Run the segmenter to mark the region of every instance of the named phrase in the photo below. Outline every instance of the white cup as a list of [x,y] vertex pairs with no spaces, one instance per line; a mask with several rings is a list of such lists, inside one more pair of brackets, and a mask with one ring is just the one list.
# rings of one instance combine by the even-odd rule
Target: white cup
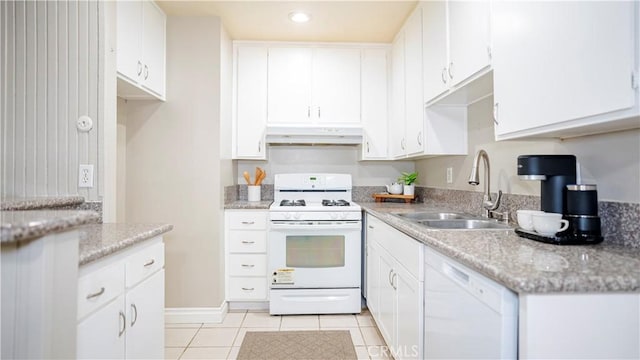
[[247,186],[248,190],[248,194],[247,198],[249,202],[257,202],[261,201],[261,186],[259,185],[249,185]]
[[564,215],[557,213],[537,213],[532,215],[533,219],[534,230],[541,235],[546,236],[554,236],[558,232],[566,230],[569,226],[569,222],[561,217]]
[[525,230],[529,230],[530,231],[534,229],[533,220],[532,215],[538,213],[544,213],[543,211],[537,210],[517,210],[517,219],[519,227]]

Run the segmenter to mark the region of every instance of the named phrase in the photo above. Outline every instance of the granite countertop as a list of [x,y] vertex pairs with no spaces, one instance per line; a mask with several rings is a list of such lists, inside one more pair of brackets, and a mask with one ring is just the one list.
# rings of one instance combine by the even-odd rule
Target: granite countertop
[[29,210],[44,209],[77,205],[81,204],[86,200],[81,196],[62,196],[58,197],[38,197],[24,198],[2,199],[0,206],[0,210]]
[[258,202],[252,202],[239,200],[224,205],[224,209],[269,209],[270,205],[272,204],[273,200],[262,201]]
[[450,209],[438,209],[424,205],[391,203],[359,203],[364,210],[390,225],[434,249],[491,278],[518,293],[605,292],[640,292],[640,250],[607,244],[607,240],[597,245],[571,246],[563,246],[547,244],[519,237],[513,230],[452,230],[430,229],[392,215],[392,213],[431,210],[452,210]]
[[86,225],[78,228],[80,233],[79,254],[79,265],[84,265],[148,239],[152,238],[165,233],[173,229],[173,225],[167,224],[138,224],[116,223],[107,223],[103,224],[96,224]]
[[27,211],[0,211],[0,239],[3,244],[27,241],[53,233],[62,232],[71,230],[80,225],[98,222],[100,218],[99,214],[93,211],[69,210],[31,210]]

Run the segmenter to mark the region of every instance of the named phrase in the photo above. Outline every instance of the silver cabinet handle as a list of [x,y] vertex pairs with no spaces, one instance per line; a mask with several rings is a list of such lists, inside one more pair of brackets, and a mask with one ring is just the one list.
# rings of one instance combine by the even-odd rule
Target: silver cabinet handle
[[368,228],[373,229],[375,228],[371,225],[368,225]]
[[248,241],[242,240],[244,241],[240,241],[244,244],[253,244],[256,242],[254,241]]
[[369,153],[370,153],[370,148],[368,140],[366,143],[366,152]]
[[499,125],[498,116],[499,107],[499,103],[497,101],[494,105],[493,114],[493,119],[495,124]]
[[397,273],[394,273],[392,277],[391,278],[391,286],[395,289],[393,290],[397,290],[397,286],[395,284],[394,280],[397,279]]
[[89,299],[97,297],[101,295],[105,292],[105,288],[104,287],[100,287],[102,288],[97,292],[90,294],[86,296],[86,299]]
[[491,46],[487,46],[487,51],[488,59],[491,60],[492,58],[492,53]]
[[420,130],[419,133],[417,135],[417,139],[418,145],[422,145],[422,133]]
[[247,291],[254,291],[254,290],[253,286],[252,288],[248,288],[242,287],[242,290]]
[[251,264],[241,264],[242,267],[247,268],[252,268],[256,266],[252,264]]
[[131,322],[130,327],[133,327],[137,320],[137,309],[136,305],[132,303],[131,306],[131,307],[133,311],[133,318]]
[[142,73],[142,65],[141,61],[138,61],[137,64],[137,74],[139,77]]
[[253,221],[243,221],[242,224],[247,225],[252,225],[256,223]]
[[389,272],[388,277],[389,282],[392,287],[393,287],[393,282],[392,278],[394,271],[393,273],[393,269],[392,268]]
[[446,74],[447,70],[447,69],[448,68],[444,67],[441,72],[441,78],[443,83],[446,84],[447,82]]
[[150,261],[144,264],[144,267],[147,267],[152,265],[156,262],[154,261],[156,260],[152,259]]
[[448,72],[450,79],[453,79],[452,69],[453,65],[453,63],[452,61],[449,65]]
[[401,141],[401,149],[404,150],[405,150],[405,141],[404,137]]
[[322,108],[318,107],[318,118],[322,117],[321,116],[321,109]]
[[308,106],[308,115],[307,113],[309,119],[310,117],[310,106]]
[[258,144],[258,152],[261,152],[261,141],[259,141]]
[[149,74],[149,70],[148,65],[145,65],[144,68],[145,69],[144,73],[144,77],[145,81],[147,79]]
[[122,320],[122,327],[119,331],[118,337],[121,337],[124,332],[125,332],[126,326],[126,319],[125,315],[121,310],[119,313],[120,320]]

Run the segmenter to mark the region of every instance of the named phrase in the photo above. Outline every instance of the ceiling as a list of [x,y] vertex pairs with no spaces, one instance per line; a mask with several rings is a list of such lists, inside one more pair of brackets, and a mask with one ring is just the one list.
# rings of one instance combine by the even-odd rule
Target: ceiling
[[[348,1],[325,0],[321,1],[275,1],[271,0],[251,1],[236,0],[228,1],[193,1],[181,0],[165,1],[156,1],[168,16],[199,16],[214,15],[220,17],[230,37],[235,40],[307,41],[322,42],[377,42],[390,43],[405,20],[416,5],[418,1],[366,1],[362,0]],[[311,14],[311,21],[304,24],[297,24],[290,21],[287,14],[295,10],[301,10]]]

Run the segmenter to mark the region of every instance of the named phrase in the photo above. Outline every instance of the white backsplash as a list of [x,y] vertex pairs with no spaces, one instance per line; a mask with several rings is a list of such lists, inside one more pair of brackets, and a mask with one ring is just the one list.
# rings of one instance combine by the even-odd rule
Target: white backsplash
[[395,181],[402,172],[411,172],[415,170],[414,161],[358,161],[359,147],[351,146],[327,145],[329,146],[269,146],[268,151],[268,161],[237,160],[237,184],[245,184],[242,173],[249,170],[253,182],[255,174],[255,169],[257,165],[267,172],[267,176],[264,181],[265,184],[273,184],[273,175],[280,173],[339,173],[352,174],[353,186],[378,186]]

